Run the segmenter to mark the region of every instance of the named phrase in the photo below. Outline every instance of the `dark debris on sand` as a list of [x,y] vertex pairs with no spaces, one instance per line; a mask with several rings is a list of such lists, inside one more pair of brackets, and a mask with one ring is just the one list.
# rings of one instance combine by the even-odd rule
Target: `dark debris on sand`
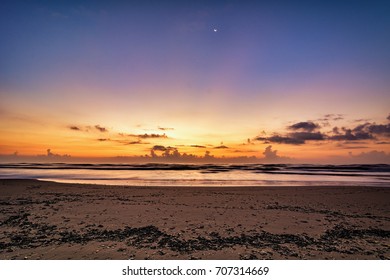
[[[7,226],[15,230],[13,231],[3,232],[0,242],[0,253],[9,250],[33,248],[52,245],[73,244],[86,244],[93,241],[103,242],[108,241],[124,242],[128,246],[135,248],[148,248],[163,252],[169,251],[184,254],[189,254],[200,251],[219,250],[229,247],[242,246],[246,248],[261,249],[270,248],[274,252],[286,258],[305,258],[299,254],[300,249],[328,252],[336,252],[346,254],[356,254],[374,255],[378,258],[388,258],[389,254],[382,250],[372,251],[366,251],[360,247],[340,246],[345,240],[361,239],[368,240],[372,237],[381,240],[388,245],[390,237],[390,231],[373,228],[366,229],[350,227],[340,224],[325,232],[317,239],[304,234],[299,235],[291,234],[275,234],[264,231],[225,237],[216,232],[210,234],[189,239],[182,238],[178,235],[169,234],[152,225],[138,228],[127,227],[120,229],[108,230],[96,225],[87,225],[84,230],[76,231],[59,229],[55,226],[42,223],[34,223],[29,220],[29,214],[22,211],[17,215],[13,215],[0,222],[0,226]],[[255,254],[240,255],[242,259],[260,258]]]

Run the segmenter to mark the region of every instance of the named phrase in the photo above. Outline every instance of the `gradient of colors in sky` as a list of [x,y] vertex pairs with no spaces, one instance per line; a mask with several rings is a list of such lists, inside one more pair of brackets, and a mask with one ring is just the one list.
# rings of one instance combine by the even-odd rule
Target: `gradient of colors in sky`
[[386,1],[2,1],[0,15],[0,155],[31,156],[45,153],[48,157],[67,154],[73,157],[139,157],[144,156],[182,161],[183,154],[209,158],[218,157],[247,159],[253,157],[284,161],[297,160],[304,162],[390,162],[390,4]]

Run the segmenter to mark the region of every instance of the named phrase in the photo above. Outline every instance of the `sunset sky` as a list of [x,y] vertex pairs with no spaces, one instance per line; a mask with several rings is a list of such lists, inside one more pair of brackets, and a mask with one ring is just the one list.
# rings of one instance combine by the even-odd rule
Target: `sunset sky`
[[390,4],[385,1],[131,1],[2,1],[0,11],[0,159],[42,155],[55,158],[66,154],[73,158],[138,157],[144,156],[181,161],[184,153],[204,157],[246,158],[255,156],[260,159],[298,160],[302,162],[366,162],[390,163]]

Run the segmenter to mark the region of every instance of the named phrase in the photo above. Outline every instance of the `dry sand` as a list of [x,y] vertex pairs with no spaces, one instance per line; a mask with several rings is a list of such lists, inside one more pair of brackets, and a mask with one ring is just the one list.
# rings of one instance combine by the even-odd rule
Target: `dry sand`
[[133,187],[66,184],[29,180],[0,180],[0,259],[390,259],[390,188],[360,187],[276,187],[226,188]]

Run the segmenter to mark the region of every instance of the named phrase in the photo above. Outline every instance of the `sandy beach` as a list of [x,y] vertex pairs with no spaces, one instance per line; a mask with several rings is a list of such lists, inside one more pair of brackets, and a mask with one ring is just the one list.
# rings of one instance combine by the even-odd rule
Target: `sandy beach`
[[0,259],[353,259],[390,259],[390,188],[364,187],[226,187],[222,188],[194,187],[136,187],[68,184],[31,180],[0,180]]

